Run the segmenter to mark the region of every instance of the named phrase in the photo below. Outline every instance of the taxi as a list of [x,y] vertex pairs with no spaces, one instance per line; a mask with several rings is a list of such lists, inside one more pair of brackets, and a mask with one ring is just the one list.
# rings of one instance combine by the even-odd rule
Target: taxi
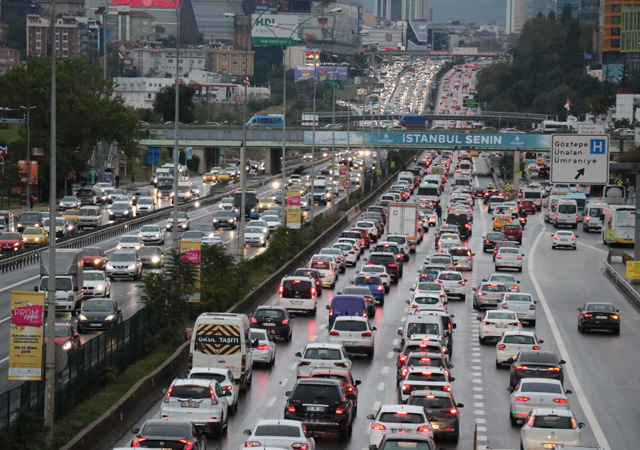
[[60,213],[60,215],[65,218],[70,218],[74,220],[75,221],[77,221],[78,213],[79,210],[77,209],[68,209],[64,211]]
[[211,172],[205,172],[203,176],[203,183],[214,183],[217,181],[217,177],[215,173]]
[[229,172],[225,170],[222,170],[218,172],[217,176],[217,180],[220,181],[229,181],[231,177]]
[[276,200],[272,197],[262,197],[264,198],[260,198],[258,205],[258,210],[261,212],[267,209],[272,207],[277,206]]
[[493,220],[493,230],[496,231],[501,231],[504,225],[512,222],[512,215],[510,214],[496,214]]
[[27,227],[22,234],[22,239],[24,247],[31,246],[36,246],[41,244],[45,244],[49,242],[49,236],[47,232],[43,228],[39,227]]

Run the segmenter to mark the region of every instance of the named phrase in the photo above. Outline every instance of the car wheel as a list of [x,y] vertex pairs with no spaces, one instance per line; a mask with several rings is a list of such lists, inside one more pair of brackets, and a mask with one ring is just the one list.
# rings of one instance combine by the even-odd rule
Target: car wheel
[[333,282],[330,286],[331,289],[334,289],[335,287],[335,282]]
[[270,364],[270,368],[272,369],[276,365],[275,360],[276,355],[275,351],[274,351]]
[[496,369],[500,369],[502,366],[500,362],[496,360],[495,363]]
[[317,306],[312,310],[311,311],[310,313],[311,317],[315,317],[317,312]]
[[465,300],[466,302],[466,295],[462,295],[460,298],[460,300],[464,302]]
[[613,331],[613,335],[617,335],[616,336],[620,335],[620,330],[618,327],[618,329]]
[[499,266],[495,265],[494,268],[495,271],[500,271],[500,270]]
[[583,328],[580,324],[579,322],[577,328],[580,333],[584,333],[584,329]]
[[509,417],[511,426],[515,426],[514,427],[518,425],[517,420],[511,413],[511,410],[509,413]]
[[521,273],[522,271],[522,267],[520,267],[519,269],[518,267],[518,272]]
[[479,341],[480,345],[484,345],[485,343],[485,342],[484,338],[480,337],[479,336]]
[[374,348],[372,348],[367,354],[368,357],[371,361],[374,357]]
[[529,323],[530,326],[535,327],[536,323],[536,320],[530,320]]
[[292,333],[291,331],[285,339],[285,342],[291,342],[292,338]]
[[344,424],[346,425],[340,427],[339,430],[339,439],[342,441],[347,441],[349,438],[349,426],[348,424]]
[[474,310],[478,310],[478,306],[476,302],[474,301],[472,305],[472,307]]
[[385,286],[384,290],[385,294],[388,294],[390,292],[390,288],[389,286]]
[[452,435],[450,439],[452,443],[458,443],[459,439],[459,434],[454,434],[456,435]]

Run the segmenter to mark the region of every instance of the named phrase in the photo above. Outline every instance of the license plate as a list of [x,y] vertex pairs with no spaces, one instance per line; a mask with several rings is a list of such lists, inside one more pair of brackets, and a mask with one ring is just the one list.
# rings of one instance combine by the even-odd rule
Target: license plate
[[500,328],[507,328],[509,324],[499,323],[495,325],[497,326],[495,327]]
[[601,320],[605,320],[609,317],[605,316],[595,316],[595,319]]
[[303,305],[303,301],[297,300],[295,300],[291,302],[292,304],[297,305]]
[[325,408],[321,406],[308,406],[307,409],[307,411],[312,412],[323,412]]
[[391,432],[394,433],[407,433],[411,430],[407,429],[391,429]]
[[92,323],[88,325],[90,325],[90,327],[99,327],[102,325],[99,323]]
[[199,408],[200,404],[198,402],[190,401],[183,401],[185,402],[180,402],[180,406],[184,408]]
[[262,324],[266,327],[274,327],[277,325],[274,323],[264,323]]
[[352,341],[345,341],[343,345],[348,346],[357,346],[358,344],[358,342]]
[[517,317],[520,318],[524,318],[526,315],[523,313],[517,313]]
[[434,430],[438,430],[439,429],[439,425],[437,424],[432,424],[432,426]]

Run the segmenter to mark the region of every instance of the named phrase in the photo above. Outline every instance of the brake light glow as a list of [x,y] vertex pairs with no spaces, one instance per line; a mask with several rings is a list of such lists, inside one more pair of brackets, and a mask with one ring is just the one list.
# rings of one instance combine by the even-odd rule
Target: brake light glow
[[519,371],[524,371],[529,369],[528,366],[517,365],[515,369]]
[[257,323],[257,319],[253,317],[251,319],[252,324],[256,324]]
[[261,447],[262,445],[262,443],[258,441],[247,441],[246,443],[245,441],[244,447]]
[[528,421],[527,426],[528,426],[532,428],[534,427],[535,417],[536,416],[531,416]]
[[344,410],[341,406],[337,407],[335,413],[336,415],[340,415],[344,414]]
[[210,390],[211,402],[212,405],[218,405],[218,400],[216,399],[214,391],[212,387],[210,387],[209,390]]
[[148,439],[142,438],[138,438],[140,439],[134,439],[132,443],[133,447],[140,447],[140,445],[139,444],[147,440]]
[[370,337],[372,336],[371,332],[364,332],[360,335],[363,337]]
[[194,445],[192,444],[194,443],[189,442],[186,440],[180,440],[178,441],[186,446],[182,449],[185,450],[192,450]]
[[384,286],[382,285],[378,285],[377,289],[378,291],[382,291],[384,290]]
[[267,350],[269,349],[269,345],[268,345],[264,344],[266,345],[261,345],[256,348],[259,350]]
[[167,393],[163,401],[165,403],[169,403],[169,399],[171,395],[171,393],[173,389],[173,385],[172,385],[167,392]]
[[556,403],[561,404],[567,404],[567,400],[564,398],[555,398],[552,400]]
[[571,420],[572,425],[572,429],[574,429],[574,430],[578,428],[578,426],[576,422],[575,418],[572,417]]
[[338,336],[341,334],[337,331],[332,331],[328,334],[331,336]]
[[290,412],[295,412],[295,405],[293,403],[289,402],[287,406],[287,411]]
[[516,399],[517,402],[525,402],[530,401],[530,397],[520,396],[519,395]]
[[378,423],[376,423],[372,426],[372,430],[386,430],[386,426],[382,424]]
[[279,288],[279,297],[282,298],[283,296],[283,292],[284,288],[285,287],[281,286]]
[[291,444],[292,449],[297,450],[308,450],[309,446],[307,443],[298,442]]
[[503,344],[499,344],[498,347],[499,350],[505,350],[506,346]]
[[418,433],[419,432],[430,432],[431,430],[429,426],[428,425],[424,425],[417,428]]

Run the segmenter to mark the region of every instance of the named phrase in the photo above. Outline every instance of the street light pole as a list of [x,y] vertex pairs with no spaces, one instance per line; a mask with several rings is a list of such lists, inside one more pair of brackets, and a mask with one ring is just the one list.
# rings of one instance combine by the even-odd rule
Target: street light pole
[[26,194],[27,202],[29,202],[30,194],[31,175],[30,164],[30,118],[30,111],[36,108],[36,106],[20,106],[20,108],[26,111],[27,138],[27,144],[26,171],[27,179]]
[[[246,123],[247,121],[247,96],[248,92],[247,85],[249,81],[248,76],[243,79],[244,89],[243,116],[243,141],[240,150],[240,173],[241,195],[240,227],[238,234],[238,252],[241,259],[244,259],[245,239],[245,225],[246,219],[245,215],[246,205],[246,153],[247,131]],[[247,69],[248,67],[248,59],[247,61]]]
[[286,207],[287,206],[286,199],[286,187],[287,183],[286,176],[286,87],[287,83],[286,74],[286,47],[283,47],[283,114],[283,118],[282,151],[282,187],[284,194],[283,198],[285,207],[285,212],[283,215],[282,222],[285,228],[287,224],[287,220]]
[[312,159],[311,187],[310,203],[310,218],[313,218],[315,206],[314,193],[315,165],[315,148],[316,120],[317,122],[316,113],[316,103],[317,69],[317,65],[314,61],[314,72],[313,70],[314,78],[313,87],[312,110],[312,147],[311,151]]
[[173,171],[174,175],[173,192],[173,244],[175,249],[179,251],[179,241],[178,218],[179,207],[178,182],[179,147],[179,92],[180,76],[179,57],[180,35],[180,6],[181,2],[178,2],[176,8],[177,29],[176,34],[176,62],[175,81],[174,130]]

